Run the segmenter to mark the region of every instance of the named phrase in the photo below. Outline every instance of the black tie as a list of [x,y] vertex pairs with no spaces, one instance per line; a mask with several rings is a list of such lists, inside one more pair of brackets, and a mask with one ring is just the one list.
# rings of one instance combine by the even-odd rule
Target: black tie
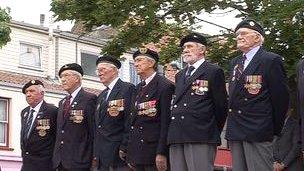
[[36,110],[32,109],[29,114],[27,118],[26,126],[25,130],[26,136],[27,139],[29,137],[30,131],[31,126],[33,118],[33,114],[35,111]]
[[235,68],[235,78],[238,80],[240,80],[242,74],[244,69],[244,65],[246,58],[246,57],[244,54],[242,57],[238,62],[236,67]]
[[106,87],[106,89],[104,89],[102,93],[104,94],[102,94],[102,98],[105,102],[107,100],[107,96],[110,89],[108,88],[110,87]]
[[185,77],[187,81],[190,77],[192,72],[195,68],[194,66],[193,66],[188,66],[187,71]]

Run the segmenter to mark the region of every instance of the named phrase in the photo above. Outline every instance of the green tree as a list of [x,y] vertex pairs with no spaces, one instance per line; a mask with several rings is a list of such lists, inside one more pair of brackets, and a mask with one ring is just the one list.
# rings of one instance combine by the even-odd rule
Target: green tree
[[[264,25],[267,34],[264,46],[268,49],[285,57],[285,62],[289,77],[293,79],[295,65],[296,61],[304,54],[303,10],[304,0],[203,0],[147,0],[143,1],[137,0],[131,0],[127,1],[121,0],[52,0],[51,8],[58,20],[70,20],[83,21],[89,31],[93,26],[108,25],[118,30],[118,34],[108,44],[103,50],[108,53],[119,56],[123,52],[127,51],[131,48],[140,46],[144,43],[154,42],[160,46],[161,50],[160,54],[162,63],[179,58],[180,54],[180,50],[178,47],[178,40],[189,31],[199,29],[195,26],[203,20],[199,18],[199,14],[203,12],[208,12],[212,13],[215,9],[228,9],[240,12],[236,17],[241,18],[249,17],[255,19]],[[233,32],[225,30],[218,35],[209,38],[210,46],[208,54],[208,58],[226,69],[230,59],[239,53],[236,49]],[[168,40],[163,47],[159,42],[163,36],[169,36]],[[215,24],[221,25],[220,22]]]
[[11,18],[9,15],[9,11],[8,7],[7,9],[2,9],[0,6],[0,48],[5,45],[6,45],[6,43],[10,41],[10,35],[9,37],[11,30],[10,28],[9,25]]

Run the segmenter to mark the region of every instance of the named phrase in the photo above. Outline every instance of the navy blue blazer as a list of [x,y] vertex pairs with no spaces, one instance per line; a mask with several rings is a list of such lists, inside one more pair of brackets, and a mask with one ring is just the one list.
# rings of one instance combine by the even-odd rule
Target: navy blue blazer
[[170,104],[172,96],[174,89],[174,85],[168,80],[162,76],[156,74],[152,81],[144,87],[142,89],[140,85],[137,85],[136,90],[136,102],[132,108],[133,110],[130,121],[130,129],[127,153],[127,159],[129,163],[136,164],[143,164],[148,165],[155,164],[155,159],[157,154],[164,155],[168,157],[167,134],[169,122],[170,112]]
[[119,158],[119,149],[126,151],[128,138],[129,124],[129,117],[131,109],[132,99],[134,98],[135,90],[135,85],[125,82],[124,82],[119,79],[114,86],[106,100],[103,98],[107,92],[103,92],[98,96],[97,105],[95,113],[95,126],[94,149],[94,157],[96,157],[98,163],[98,167],[102,166],[105,167],[116,167],[126,165],[126,163]]
[[36,171],[38,170],[53,171],[52,162],[52,157],[54,148],[56,133],[56,127],[57,107],[51,104],[47,104],[44,100],[41,106],[34,121],[28,138],[26,138],[26,132],[24,131],[28,116],[30,108],[29,106],[22,110],[21,115],[21,146],[22,156],[23,160],[22,171]]
[[97,96],[82,89],[81,89],[76,96],[71,104],[71,109],[66,117],[63,116],[63,107],[65,99],[62,99],[59,103],[59,109],[57,119],[57,127],[56,140],[54,152],[53,157],[53,165],[56,169],[61,163],[66,169],[72,169],[90,168],[93,157],[93,147],[94,125],[94,118],[95,108]]
[[238,81],[234,76],[234,71],[239,60],[241,60],[241,56],[234,58],[231,62],[230,69],[229,90],[229,94],[227,126],[226,139],[234,141],[240,141],[259,142],[272,141],[274,135],[280,135],[289,105],[289,90],[287,84],[286,74],[283,66],[282,57],[276,54],[268,52],[261,47],[257,52],[242,74],[240,79]]
[[220,134],[226,121],[227,111],[227,94],[225,86],[225,79],[223,70],[217,66],[206,61],[200,65],[189,79],[190,80],[185,81],[186,69],[181,70],[176,77],[176,87],[171,106],[171,120],[168,133],[168,144],[183,143],[207,143],[220,144]]

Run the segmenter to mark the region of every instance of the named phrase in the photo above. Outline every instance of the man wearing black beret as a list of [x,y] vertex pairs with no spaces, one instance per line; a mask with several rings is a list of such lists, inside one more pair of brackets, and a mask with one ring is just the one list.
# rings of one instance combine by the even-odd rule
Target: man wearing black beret
[[22,166],[21,171],[55,171],[52,166],[52,156],[54,148],[56,133],[56,127],[57,107],[44,101],[44,92],[45,94],[44,86],[42,82],[38,80],[31,80],[22,87],[22,93],[25,94],[26,100],[29,106],[23,109],[21,113],[21,140],[22,162]]
[[225,79],[223,70],[219,66],[209,63],[206,59],[207,42],[204,36],[197,33],[192,33],[182,38],[180,44],[183,50],[182,53],[183,61],[187,63],[187,67],[181,70],[176,76],[176,87],[171,106],[171,120],[168,133],[168,143],[170,146],[170,162],[172,171],[214,171],[214,163],[217,146],[221,144],[220,135],[226,119],[227,113],[227,95],[225,87]]
[[252,19],[246,19],[239,23],[235,29],[237,45],[242,54],[231,61],[230,66],[228,116],[226,138],[228,141],[231,149],[233,162],[232,165],[234,171],[254,171],[258,170],[269,171],[273,170],[272,143],[274,136],[279,136],[284,123],[285,116],[287,112],[289,104],[289,95],[286,74],[283,65],[282,57],[276,54],[268,52],[262,47],[265,33],[262,26]]
[[59,102],[59,109],[57,119],[57,129],[56,140],[53,158],[53,162],[54,168],[56,168],[60,171],[89,171],[91,167],[93,148],[94,122],[94,115],[97,96],[94,94],[87,92],[81,87],[83,71],[81,66],[75,63],[70,64],[67,64],[61,67],[59,71],[59,76],[63,89],[67,91],[68,95]]
[[166,139],[167,135],[170,113],[170,103],[173,91],[174,91],[174,85],[168,80],[162,76],[158,75],[156,71],[157,69],[157,62],[159,59],[158,53],[146,48],[141,48],[133,54],[134,63],[137,73],[141,77],[142,82],[136,86],[136,94],[135,103],[132,103],[134,111],[132,113],[130,123],[129,141],[127,151],[127,161],[134,167],[136,171],[165,171],[168,167],[168,148]]
[[104,55],[106,56],[99,57],[96,62],[96,72],[100,79],[100,81],[106,88],[99,94],[97,102],[97,107],[95,113],[95,123],[94,154],[93,164],[101,171],[130,171],[130,170],[125,161],[125,155],[127,147],[129,126],[128,125],[129,116],[131,112],[132,99],[134,98],[135,87],[132,83],[123,82],[118,76],[121,65],[120,61],[113,57]]

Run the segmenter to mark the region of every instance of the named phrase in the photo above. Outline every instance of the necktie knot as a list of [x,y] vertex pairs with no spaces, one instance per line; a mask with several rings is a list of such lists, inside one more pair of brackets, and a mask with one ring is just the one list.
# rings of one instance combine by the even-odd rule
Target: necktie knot
[[186,79],[188,79],[191,75],[192,71],[196,68],[193,66],[188,66],[186,73]]

